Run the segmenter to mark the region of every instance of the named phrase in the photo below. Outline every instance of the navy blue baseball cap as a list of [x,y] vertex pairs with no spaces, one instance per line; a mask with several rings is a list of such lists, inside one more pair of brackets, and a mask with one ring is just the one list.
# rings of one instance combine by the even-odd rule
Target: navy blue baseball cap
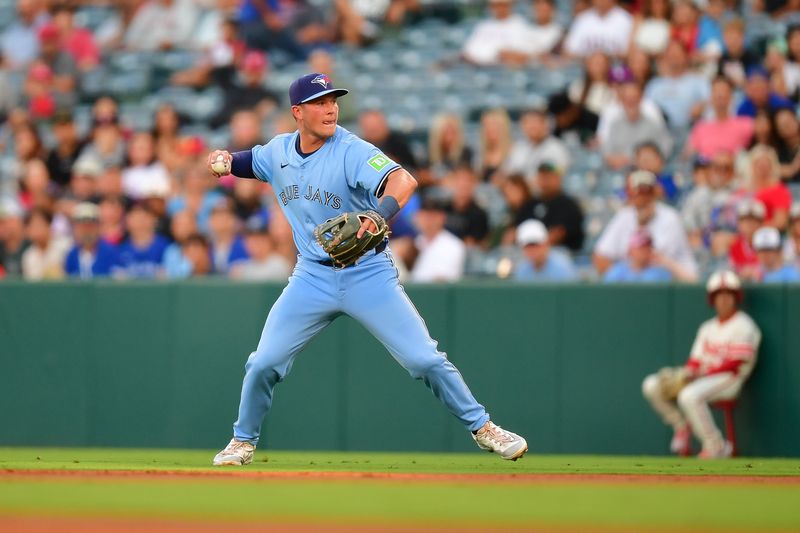
[[347,95],[349,91],[345,89],[335,89],[328,75],[318,73],[311,73],[296,80],[290,85],[289,92],[290,101],[292,106],[308,102],[323,96],[330,94],[337,96]]

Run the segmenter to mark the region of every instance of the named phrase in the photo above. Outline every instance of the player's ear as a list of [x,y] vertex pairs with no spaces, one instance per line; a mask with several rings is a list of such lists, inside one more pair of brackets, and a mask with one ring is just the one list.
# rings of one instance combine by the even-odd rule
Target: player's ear
[[293,116],[295,120],[300,120],[302,117],[302,107],[299,105],[295,105],[291,107],[291,111]]

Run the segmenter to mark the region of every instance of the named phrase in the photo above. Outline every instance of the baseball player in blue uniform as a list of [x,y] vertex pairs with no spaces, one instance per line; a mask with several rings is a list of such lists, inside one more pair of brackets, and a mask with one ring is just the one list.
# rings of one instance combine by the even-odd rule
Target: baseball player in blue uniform
[[274,387],[290,372],[294,359],[312,338],[344,313],[362,323],[415,379],[421,379],[450,412],[467,428],[480,448],[497,453],[504,459],[516,460],[528,450],[525,439],[494,424],[483,406],[476,401],[457,369],[437,347],[424,322],[399,283],[391,252],[385,239],[347,266],[332,260],[315,237],[315,229],[325,221],[348,212],[371,213],[370,217],[359,217],[358,237],[369,235],[404,206],[417,187],[415,178],[369,143],[337,125],[338,111],[337,99],[349,91],[334,88],[328,76],[316,73],[297,78],[289,88],[291,109],[299,131],[274,137],[268,144],[232,154],[218,149],[208,155],[209,169],[218,176],[229,172],[240,178],[258,179],[272,184],[278,203],[291,225],[299,259],[287,285],[269,313],[257,347],[246,363],[238,416],[233,426],[233,440],[213,458],[213,465],[243,465],[251,463],[264,417],[271,407]]

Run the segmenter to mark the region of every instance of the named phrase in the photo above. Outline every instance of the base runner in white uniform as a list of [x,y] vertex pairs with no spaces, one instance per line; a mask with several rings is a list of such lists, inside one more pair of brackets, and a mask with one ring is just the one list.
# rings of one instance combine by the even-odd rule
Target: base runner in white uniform
[[673,427],[674,433],[670,448],[676,454],[688,447],[692,431],[702,444],[701,458],[720,458],[732,456],[732,444],[725,440],[715,424],[708,403],[735,398],[754,366],[761,335],[759,328],[749,316],[739,309],[743,295],[740,280],[732,271],[720,271],[711,276],[706,286],[709,303],[716,311],[716,317],[704,322],[699,329],[688,360],[684,367],[663,369],[658,373],[647,376],[643,383],[643,394],[665,423]]

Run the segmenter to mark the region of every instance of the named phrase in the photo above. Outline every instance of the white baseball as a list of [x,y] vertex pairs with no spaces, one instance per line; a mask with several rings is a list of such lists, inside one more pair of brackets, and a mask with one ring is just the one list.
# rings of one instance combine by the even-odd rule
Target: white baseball
[[226,160],[223,154],[219,154],[212,163],[211,167],[213,172],[221,176],[227,175],[230,173],[231,167],[230,162]]

